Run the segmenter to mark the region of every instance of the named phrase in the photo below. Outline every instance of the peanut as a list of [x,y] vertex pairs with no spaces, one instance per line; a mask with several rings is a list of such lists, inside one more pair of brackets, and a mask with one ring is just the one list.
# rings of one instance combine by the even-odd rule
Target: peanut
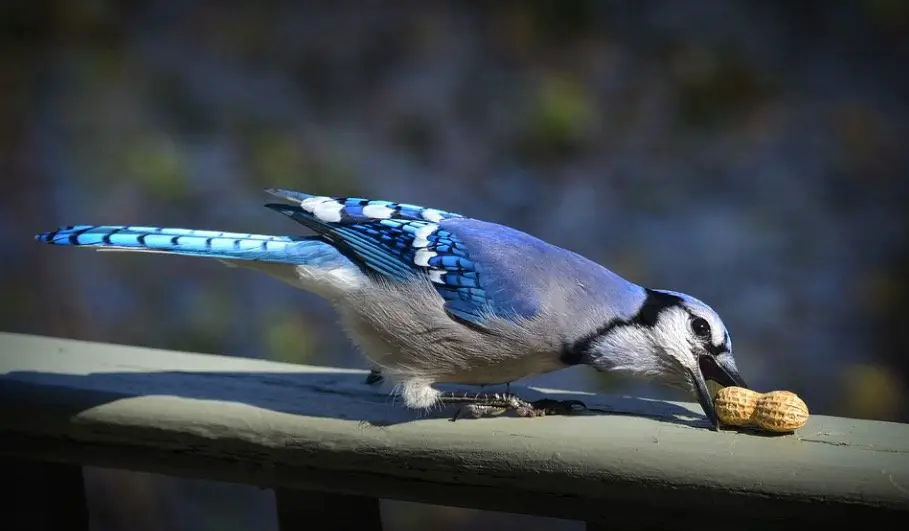
[[767,431],[783,433],[793,431],[802,427],[806,424],[809,414],[807,406],[796,394],[788,391],[774,391],[762,393],[739,387],[732,386],[720,389],[714,399],[718,417],[723,424],[734,426],[755,426]]
[[720,389],[717,393],[714,400],[717,413],[720,420],[723,424],[734,426],[746,426],[750,425],[760,394],[748,389],[733,386]]

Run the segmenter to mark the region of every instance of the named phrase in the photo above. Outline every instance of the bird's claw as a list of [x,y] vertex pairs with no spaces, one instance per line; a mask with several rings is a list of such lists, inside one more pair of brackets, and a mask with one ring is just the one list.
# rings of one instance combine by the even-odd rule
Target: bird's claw
[[476,397],[477,402],[461,405],[450,420],[454,421],[463,417],[477,418],[501,415],[509,410],[514,410],[516,415],[520,417],[540,417],[548,415],[566,415],[586,410],[587,406],[583,402],[576,400],[568,400],[562,401],[551,399],[542,399],[530,402],[513,395],[507,394],[503,395],[495,395],[487,399]]
[[516,415],[524,417],[533,417],[551,415],[566,415],[586,410],[587,406],[582,401],[574,400],[566,400],[562,401],[551,399],[541,399],[527,404],[523,407],[516,408]]

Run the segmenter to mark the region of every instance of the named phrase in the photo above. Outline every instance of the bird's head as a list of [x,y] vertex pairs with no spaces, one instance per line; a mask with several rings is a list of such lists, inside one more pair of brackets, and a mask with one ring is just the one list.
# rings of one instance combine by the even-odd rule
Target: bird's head
[[718,419],[707,383],[708,379],[723,387],[730,386],[747,387],[738,370],[732,351],[731,338],[722,320],[712,308],[694,297],[673,291],[646,289],[644,301],[632,318],[613,320],[586,341],[583,362],[599,370],[625,372],[691,391],[695,394],[706,415],[714,427],[718,427]]

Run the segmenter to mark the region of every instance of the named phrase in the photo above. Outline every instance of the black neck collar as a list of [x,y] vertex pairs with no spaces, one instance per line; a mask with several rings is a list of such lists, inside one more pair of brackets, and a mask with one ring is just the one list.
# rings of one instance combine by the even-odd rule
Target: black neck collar
[[635,315],[628,319],[622,319],[616,318],[606,322],[592,332],[574,341],[563,346],[560,358],[565,365],[571,366],[589,363],[591,349],[597,340],[607,335],[615,328],[627,326],[653,327],[657,321],[659,314],[668,308],[682,305],[682,299],[678,296],[644,287],[645,300]]

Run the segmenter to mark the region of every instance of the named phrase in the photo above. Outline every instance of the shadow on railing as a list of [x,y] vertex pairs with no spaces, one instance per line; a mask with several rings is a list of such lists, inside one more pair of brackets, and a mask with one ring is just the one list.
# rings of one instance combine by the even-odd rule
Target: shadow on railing
[[[276,412],[302,416],[353,420],[377,426],[385,426],[431,418],[450,418],[455,410],[451,407],[422,411],[409,410],[397,400],[389,387],[366,384],[364,374],[347,371],[310,373],[243,371],[196,371],[100,372],[82,375],[32,371],[14,371],[4,375],[7,385],[14,385],[69,388],[81,390],[60,414],[63,418],[114,400],[143,396],[172,396],[190,399],[240,403]],[[591,394],[580,397],[591,407],[572,416],[611,415],[638,416],[707,430],[710,426],[706,419],[686,408],[668,401],[627,396],[610,396],[607,402],[601,397]],[[579,399],[578,393],[544,392],[531,387],[513,384],[510,391],[530,400],[546,397],[561,400]],[[438,385],[441,390],[476,390],[475,386]],[[464,418],[457,422],[469,422],[474,419]],[[268,387],[269,393],[262,393],[263,387]]]

